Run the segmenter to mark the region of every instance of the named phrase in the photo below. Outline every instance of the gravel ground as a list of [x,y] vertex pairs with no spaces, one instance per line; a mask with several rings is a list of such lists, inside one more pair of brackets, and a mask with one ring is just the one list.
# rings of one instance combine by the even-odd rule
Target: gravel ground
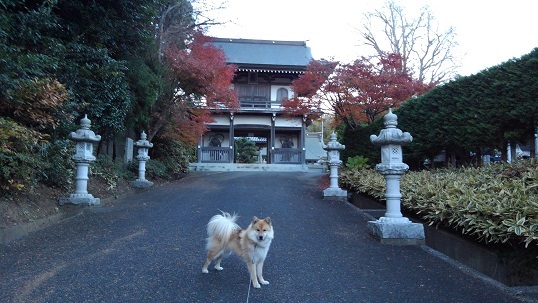
[[[110,205],[87,208],[79,215],[0,247],[0,302],[451,302],[533,302],[531,297],[493,282],[454,262],[448,262],[424,247],[383,245],[368,235],[365,228],[369,218],[346,202],[322,200],[321,173],[262,172],[200,172],[190,174],[182,180],[117,201]],[[232,256],[223,260],[224,270],[218,272],[211,267],[209,274],[201,274],[201,268],[205,259],[206,223],[219,210],[239,213],[239,225],[245,228],[253,216],[271,216],[276,234],[265,264],[264,275],[271,284],[260,289],[249,289],[249,280],[246,267],[239,258]]]

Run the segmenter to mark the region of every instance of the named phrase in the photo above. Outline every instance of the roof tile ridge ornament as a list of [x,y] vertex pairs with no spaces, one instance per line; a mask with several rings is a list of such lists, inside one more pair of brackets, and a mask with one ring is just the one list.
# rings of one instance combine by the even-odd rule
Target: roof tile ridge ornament
[[385,128],[381,130],[379,136],[373,135],[369,136],[371,141],[374,145],[380,145],[395,144],[406,145],[412,142],[413,138],[409,132],[403,132],[397,128],[397,116],[392,111],[390,107],[388,113],[383,117]]

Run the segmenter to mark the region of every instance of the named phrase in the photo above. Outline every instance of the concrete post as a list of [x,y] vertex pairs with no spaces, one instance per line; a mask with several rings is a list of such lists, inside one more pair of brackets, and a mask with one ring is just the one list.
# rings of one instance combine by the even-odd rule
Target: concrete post
[[86,114],[79,125],[82,127],[75,132],[70,132],[69,139],[76,142],[76,154],[72,158],[76,166],[75,189],[75,193],[70,195],[69,198],[62,198],[58,201],[60,205],[67,204],[96,205],[100,204],[100,198],[94,198],[87,190],[89,164],[97,159],[93,155],[93,144],[98,142],[101,140],[101,136],[97,135],[92,131],[90,129],[91,123]]
[[347,198],[347,191],[340,189],[338,183],[338,169],[342,162],[340,159],[340,150],[344,150],[345,146],[336,141],[336,134],[333,132],[330,137],[330,142],[322,148],[328,152],[328,163],[330,167],[330,186],[322,192],[325,199],[330,198],[335,198],[339,199],[343,198]]
[[[403,244],[419,244],[425,238],[423,224],[413,223],[407,218],[402,215],[400,206],[401,202],[400,181],[401,177],[409,168],[407,164],[403,163],[402,146],[410,143],[413,138],[408,132],[403,132],[397,128],[397,117],[390,108],[389,111],[384,117],[384,121],[385,129],[382,129],[379,136],[373,135],[369,138],[374,145],[381,146],[381,163],[376,165],[376,170],[383,175],[386,181],[386,190],[385,194],[386,202],[386,212],[384,216],[375,221],[368,221],[368,229],[371,234],[385,242],[397,242]],[[390,239],[395,241],[386,241]]]

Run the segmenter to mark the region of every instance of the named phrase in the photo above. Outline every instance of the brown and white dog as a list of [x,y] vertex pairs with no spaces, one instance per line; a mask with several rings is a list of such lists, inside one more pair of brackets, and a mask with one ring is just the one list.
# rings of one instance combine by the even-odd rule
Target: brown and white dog
[[207,226],[208,239],[207,240],[207,248],[208,252],[206,261],[202,269],[202,273],[208,273],[208,267],[211,262],[216,259],[214,268],[219,271],[222,270],[221,263],[224,254],[228,251],[232,251],[246,262],[249,272],[253,287],[260,288],[260,283],[264,285],[270,284],[263,277],[263,266],[272,240],[274,236],[274,232],[270,218],[258,219],[255,215],[246,230],[242,230],[236,222],[238,217],[222,211],[222,214],[216,215],[212,217]]

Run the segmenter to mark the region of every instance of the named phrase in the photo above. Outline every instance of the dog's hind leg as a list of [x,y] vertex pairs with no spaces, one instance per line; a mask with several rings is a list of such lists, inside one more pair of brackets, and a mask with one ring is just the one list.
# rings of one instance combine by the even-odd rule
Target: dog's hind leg
[[212,260],[212,259],[208,257],[206,260],[206,261],[202,269],[202,273],[208,273],[209,271],[208,272],[207,268],[211,262]]
[[217,256],[216,262],[214,267],[215,269],[220,271],[223,270],[223,267],[220,266],[223,256],[222,252],[218,257]]
[[268,285],[269,283],[268,281],[264,280],[263,275],[263,267],[264,263],[263,261],[256,264],[256,271],[258,279],[260,283],[260,284],[264,285]]
[[215,248],[211,248],[208,250],[208,254],[204,265],[202,269],[203,274],[204,273],[208,273],[208,269],[207,269],[209,265],[214,259],[218,257],[217,264],[220,268],[220,262],[222,258],[222,250],[218,250]]

